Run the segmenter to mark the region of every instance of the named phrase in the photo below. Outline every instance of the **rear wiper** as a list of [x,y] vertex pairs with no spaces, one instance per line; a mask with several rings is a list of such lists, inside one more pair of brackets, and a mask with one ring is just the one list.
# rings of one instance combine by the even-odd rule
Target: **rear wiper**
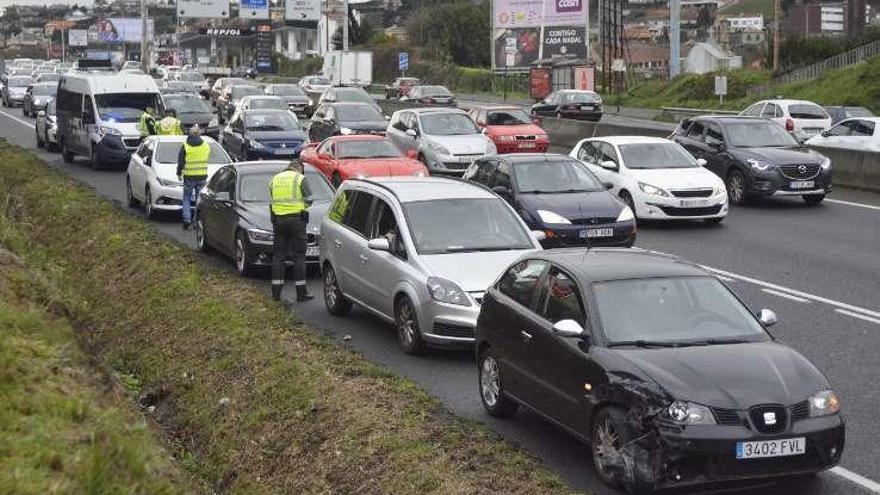
[[644,340],[640,339],[639,340],[635,340],[611,342],[607,345],[608,347],[629,346],[644,347],[642,348],[651,347],[678,347],[683,344],[676,342]]

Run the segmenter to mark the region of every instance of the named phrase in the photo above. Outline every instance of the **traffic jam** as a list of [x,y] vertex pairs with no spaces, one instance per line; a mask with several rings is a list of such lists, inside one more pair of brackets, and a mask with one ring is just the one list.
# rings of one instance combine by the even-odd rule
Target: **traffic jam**
[[[156,74],[84,64],[16,62],[8,63],[0,95],[4,112],[15,106],[32,118],[37,146],[59,154],[65,164],[88,163],[93,169],[124,174],[126,203],[149,219],[191,219],[196,248],[228,258],[238,274],[264,278],[272,259],[274,237],[270,211],[270,180],[299,159],[309,192],[306,260],[313,278],[319,277],[325,311],[337,318],[354,318],[353,307],[372,314],[394,329],[400,352],[430,360],[453,349],[474,352],[474,391],[488,416],[506,418],[525,408],[588,446],[595,474],[604,484],[632,493],[749,480],[808,476],[837,466],[844,451],[845,428],[840,399],[821,370],[802,354],[776,339],[770,329],[778,320],[772,309],[751,309],[723,276],[678,256],[636,248],[641,222],[684,222],[708,236],[720,229],[731,210],[767,198],[783,198],[790,213],[820,205],[832,189],[832,162],[808,144],[870,149],[876,141],[845,142],[868,117],[845,118],[834,124],[828,111],[811,102],[779,99],[756,102],[737,116],[697,116],[684,119],[667,138],[632,135],[585,137],[564,153],[552,152],[554,144],[542,125],[549,118],[602,122],[603,100],[596,92],[559,90],[528,108],[514,103],[461,105],[449,89],[410,77],[399,77],[375,95],[360,87],[336,86],[319,74],[288,82],[265,82],[245,77],[208,78],[193,67],[167,67]],[[179,156],[192,138],[209,143],[206,186],[188,198],[180,177]],[[154,116],[159,133],[143,132],[144,112]],[[386,113],[382,100],[395,103],[396,110]]]

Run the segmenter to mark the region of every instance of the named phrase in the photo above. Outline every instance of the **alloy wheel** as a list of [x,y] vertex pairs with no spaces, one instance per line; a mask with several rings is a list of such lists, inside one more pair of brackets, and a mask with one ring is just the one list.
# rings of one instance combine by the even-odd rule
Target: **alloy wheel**
[[197,248],[203,252],[207,252],[208,248],[207,242],[205,236],[203,223],[201,219],[197,219],[195,227],[195,232]]
[[618,460],[622,454],[620,447],[620,434],[611,422],[610,418],[606,417],[602,423],[597,426],[592,445],[594,461],[597,469],[604,478],[609,479],[612,477],[609,467],[609,465],[620,462]]
[[493,356],[489,355],[484,358],[480,371],[480,386],[482,397],[487,406],[493,407],[497,404],[500,393],[500,378],[497,363]]
[[415,337],[415,321],[414,312],[410,302],[405,298],[398,306],[398,332],[402,342],[406,348],[412,348]]
[[329,309],[336,306],[338,299],[338,286],[334,270],[332,268],[328,268],[325,272],[324,277],[324,291],[325,303]]
[[745,182],[742,173],[738,171],[732,171],[728,178],[726,186],[730,203],[736,205],[742,204],[745,197]]
[[151,192],[148,187],[145,192],[144,207],[144,214],[147,219],[153,219],[155,214],[153,207],[153,204]]

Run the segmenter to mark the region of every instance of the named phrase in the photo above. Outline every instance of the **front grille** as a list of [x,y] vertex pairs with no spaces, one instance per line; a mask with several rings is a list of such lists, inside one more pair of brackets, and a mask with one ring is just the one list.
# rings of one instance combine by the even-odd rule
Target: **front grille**
[[809,402],[805,400],[791,406],[791,411],[790,413],[792,422],[797,421],[808,418],[810,410],[809,407]]
[[456,170],[463,170],[467,169],[470,165],[470,163],[450,162],[444,162],[444,164],[447,169]]
[[578,225],[590,226],[594,226],[610,224],[616,223],[616,217],[594,217],[590,218],[571,219],[572,223]]
[[287,141],[285,142],[267,142],[261,143],[266,146],[272,148],[281,148],[296,149],[302,146],[302,141]]
[[[787,427],[787,421],[788,419],[787,410],[784,406],[776,404],[763,405],[755,406],[749,409],[749,416],[754,427],[758,432],[766,434],[773,434],[783,432]],[[773,418],[772,422],[768,421],[768,415]]]
[[456,325],[441,323],[434,323],[434,334],[443,336],[465,338],[474,338],[474,327]]
[[666,215],[671,216],[685,217],[686,216],[696,216],[713,215],[719,213],[723,205],[714,205],[716,206],[693,208],[684,208],[665,206],[658,206]]
[[724,425],[737,426],[742,425],[742,420],[737,411],[733,409],[717,408],[713,408],[712,410],[719,425]]
[[697,189],[693,190],[676,190],[670,191],[675,197],[684,198],[709,197],[712,195],[713,189]]
[[515,138],[518,141],[533,141],[537,139],[537,136],[533,135],[516,135]]
[[817,176],[821,168],[821,166],[817,164],[803,164],[799,165],[787,165],[779,166],[780,170],[785,177],[790,179],[801,180],[811,179]]

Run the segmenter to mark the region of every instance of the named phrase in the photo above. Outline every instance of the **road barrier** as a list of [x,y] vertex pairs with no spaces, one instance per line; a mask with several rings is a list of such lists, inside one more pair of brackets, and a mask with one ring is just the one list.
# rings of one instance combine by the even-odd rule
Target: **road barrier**
[[845,149],[813,146],[810,147],[831,159],[833,167],[833,183],[837,185],[871,190],[880,192],[880,153],[849,150]]

